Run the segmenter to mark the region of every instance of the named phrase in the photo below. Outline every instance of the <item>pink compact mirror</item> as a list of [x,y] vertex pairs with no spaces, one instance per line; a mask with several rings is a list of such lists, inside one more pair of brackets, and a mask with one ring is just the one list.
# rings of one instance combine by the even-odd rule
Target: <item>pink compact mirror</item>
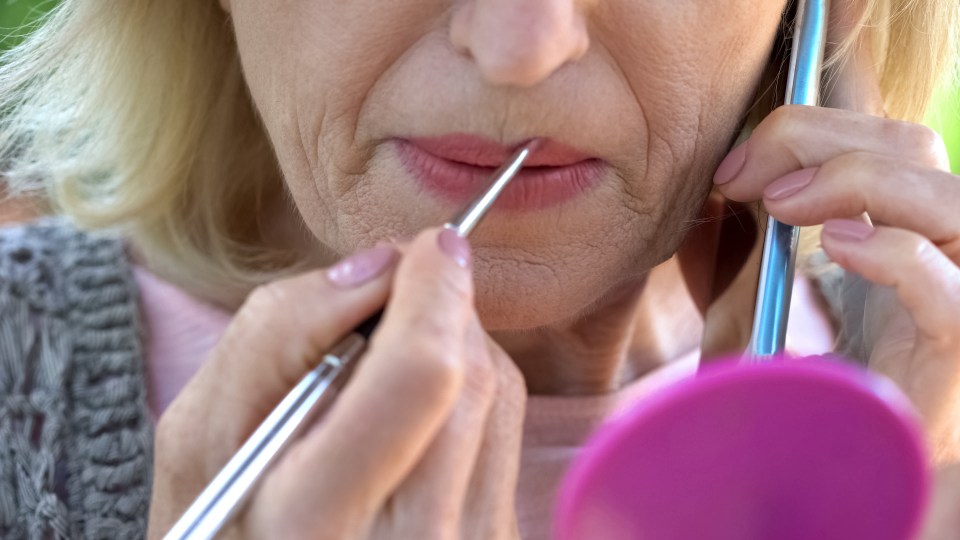
[[559,493],[554,528],[556,540],[614,540],[637,539],[668,540],[907,540],[914,537],[922,520],[930,485],[921,431],[908,401],[890,381],[835,360],[808,358],[761,364],[721,363],[641,400],[598,431],[569,472]]

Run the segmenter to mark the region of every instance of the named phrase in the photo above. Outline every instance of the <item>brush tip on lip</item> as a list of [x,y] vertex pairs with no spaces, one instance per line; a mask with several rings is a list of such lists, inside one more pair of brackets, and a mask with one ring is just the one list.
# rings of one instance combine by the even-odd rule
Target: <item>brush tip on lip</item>
[[542,147],[544,142],[542,138],[537,137],[529,140],[523,143],[519,146],[517,151],[526,150],[532,153],[536,151]]

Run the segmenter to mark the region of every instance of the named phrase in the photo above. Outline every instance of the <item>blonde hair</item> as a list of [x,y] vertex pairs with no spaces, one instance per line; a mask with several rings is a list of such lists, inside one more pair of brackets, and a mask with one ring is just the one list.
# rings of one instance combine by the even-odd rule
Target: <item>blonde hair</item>
[[[257,219],[266,205],[285,202],[280,174],[273,154],[247,94],[228,17],[215,1],[99,0],[64,0],[23,44],[4,56],[0,68],[0,170],[12,195],[40,193],[56,212],[66,214],[82,227],[119,229],[133,241],[151,263],[176,273],[195,291],[213,283],[233,285],[237,293],[292,268],[298,256],[269,246]],[[890,117],[919,120],[933,88],[956,52],[957,0],[865,0],[868,6],[859,27],[872,29],[882,90]],[[853,36],[837,50],[838,58],[858,40]]]

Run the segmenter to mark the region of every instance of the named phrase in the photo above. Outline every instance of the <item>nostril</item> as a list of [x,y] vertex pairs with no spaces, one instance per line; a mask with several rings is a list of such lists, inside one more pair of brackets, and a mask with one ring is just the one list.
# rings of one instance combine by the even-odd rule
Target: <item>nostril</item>
[[472,18],[473,7],[473,3],[466,3],[457,8],[452,17],[450,31],[450,41],[456,51],[470,59],[473,59],[470,44],[470,22]]

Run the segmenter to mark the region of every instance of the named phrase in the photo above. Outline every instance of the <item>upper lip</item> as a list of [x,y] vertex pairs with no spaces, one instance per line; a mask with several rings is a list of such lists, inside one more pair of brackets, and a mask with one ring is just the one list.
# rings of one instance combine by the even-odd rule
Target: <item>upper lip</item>
[[[497,167],[504,163],[525,141],[510,145],[502,144],[482,136],[467,134],[452,134],[438,137],[413,138],[408,141],[426,152],[442,159],[477,167]],[[540,138],[538,146],[525,162],[526,167],[565,167],[593,159],[594,157],[553,139]]]

